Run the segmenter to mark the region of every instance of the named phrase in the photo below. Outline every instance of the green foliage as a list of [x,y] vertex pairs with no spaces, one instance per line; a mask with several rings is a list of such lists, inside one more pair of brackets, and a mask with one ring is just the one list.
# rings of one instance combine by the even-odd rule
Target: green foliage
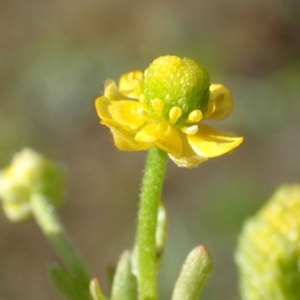
[[137,292],[136,279],[132,272],[132,268],[131,255],[129,251],[124,251],[121,256],[115,273],[112,288],[111,296],[111,300],[135,300],[137,297]]
[[72,277],[69,272],[58,263],[56,262],[52,262],[49,266],[48,270],[49,272],[50,277],[52,280],[57,289],[69,299],[74,300],[91,300],[91,296],[86,288],[86,287],[83,286],[81,282]]
[[206,282],[211,272],[212,266],[212,261],[210,256],[206,248],[202,246],[198,246],[189,254],[182,268],[181,272],[175,285],[173,293],[172,300],[183,300],[181,299],[190,300],[195,300],[199,299],[199,297]]
[[90,285],[90,292],[92,296],[93,300],[106,300],[106,298],[103,294],[101,290],[97,278],[96,280],[95,278],[91,280]]

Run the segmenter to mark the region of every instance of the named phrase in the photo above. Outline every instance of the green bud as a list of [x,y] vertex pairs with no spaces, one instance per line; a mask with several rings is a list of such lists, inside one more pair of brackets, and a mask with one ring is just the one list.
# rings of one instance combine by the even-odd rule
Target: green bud
[[172,107],[176,106],[182,109],[182,118],[185,119],[191,111],[198,109],[203,112],[207,109],[207,105],[209,100],[209,75],[205,68],[189,58],[181,58],[174,56],[163,56],[154,60],[146,70],[145,69],[143,88],[146,102],[150,112],[156,114],[151,105],[151,101],[158,98],[162,100],[164,104],[163,114],[166,119]]
[[0,171],[0,197],[5,214],[10,220],[15,222],[24,220],[28,218],[32,215],[31,201],[30,200],[33,193],[39,193],[43,194],[51,199],[53,205],[57,205],[61,202],[63,194],[64,172],[59,166],[46,159],[36,152],[27,148],[14,155],[11,165]]
[[240,273],[240,285],[241,295],[243,300],[251,300],[255,299],[264,300],[300,300],[300,185],[286,185],[279,188],[271,198],[256,215],[246,221],[239,239],[238,247],[236,255],[236,260]]

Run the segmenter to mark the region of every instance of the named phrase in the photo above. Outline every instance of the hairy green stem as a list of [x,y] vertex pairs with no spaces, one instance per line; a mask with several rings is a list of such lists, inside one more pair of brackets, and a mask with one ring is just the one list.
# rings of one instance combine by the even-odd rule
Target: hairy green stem
[[88,288],[91,277],[88,272],[85,264],[69,238],[66,233],[53,206],[47,197],[39,193],[32,194],[31,201],[34,215],[37,222],[39,226],[42,230],[45,235],[49,240],[63,261],[72,273],[78,280],[80,283]]
[[157,260],[156,237],[156,230],[158,210],[162,192],[163,184],[165,177],[166,169],[168,158],[167,153],[154,146],[149,152],[142,184],[140,203],[138,218],[138,224],[137,241],[138,249],[137,253],[138,275],[138,282],[139,300],[154,300],[158,299],[157,280],[157,271],[158,265]]

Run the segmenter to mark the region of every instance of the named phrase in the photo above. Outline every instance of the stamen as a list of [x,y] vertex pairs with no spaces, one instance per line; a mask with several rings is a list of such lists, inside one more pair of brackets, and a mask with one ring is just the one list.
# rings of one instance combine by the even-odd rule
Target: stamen
[[182,109],[180,107],[176,106],[174,106],[174,108],[173,106],[169,112],[169,116],[170,120],[171,123],[175,124],[181,116],[182,114]]
[[161,115],[163,111],[164,107],[164,103],[161,99],[157,98],[156,98],[152,100],[151,103],[152,106],[155,112],[159,115]]
[[201,111],[202,110],[194,110],[189,114],[188,119],[188,121],[191,123],[197,123],[202,120],[203,115]]

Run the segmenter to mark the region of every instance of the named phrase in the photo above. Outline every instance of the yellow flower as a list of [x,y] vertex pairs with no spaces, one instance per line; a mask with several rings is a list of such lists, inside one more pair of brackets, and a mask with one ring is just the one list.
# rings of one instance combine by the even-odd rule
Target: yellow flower
[[174,56],[162,56],[155,60],[144,73],[140,71],[134,71],[121,76],[118,87],[114,80],[106,80],[104,94],[96,99],[96,109],[102,124],[109,127],[113,135],[116,146],[121,150],[132,151],[146,150],[154,146],[166,151],[174,162],[181,167],[193,168],[210,158],[219,156],[230,151],[242,143],[243,138],[227,132],[220,132],[201,122],[207,119],[221,120],[225,118],[231,113],[233,105],[231,91],[221,84],[209,84],[209,77],[207,71],[193,60]]

